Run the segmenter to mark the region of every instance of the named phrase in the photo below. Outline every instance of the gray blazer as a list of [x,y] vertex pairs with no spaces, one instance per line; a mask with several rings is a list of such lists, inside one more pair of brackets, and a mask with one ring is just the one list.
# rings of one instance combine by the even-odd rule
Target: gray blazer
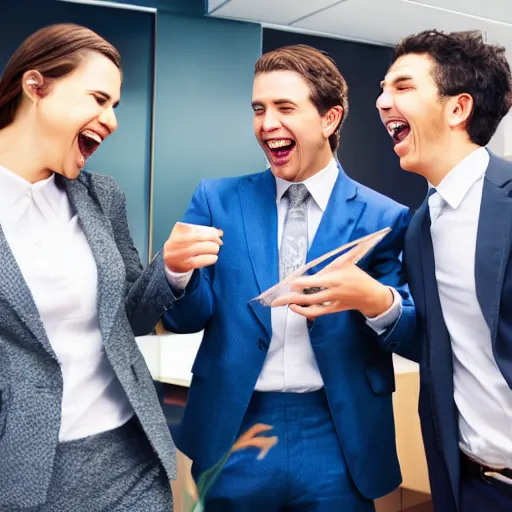
[[[106,353],[151,444],[170,478],[175,478],[176,466],[175,449],[148,369],[133,337],[151,332],[165,310],[173,305],[174,298],[165,277],[162,257],[158,254],[144,271],[130,236],[123,193],[112,178],[83,171],[75,182],[60,177],[58,182],[65,190],[87,238],[96,261],[98,274],[98,315]],[[51,477],[58,439],[63,383],[59,363],[49,341],[32,297],[0,226],[0,510],[34,507],[44,502]]]

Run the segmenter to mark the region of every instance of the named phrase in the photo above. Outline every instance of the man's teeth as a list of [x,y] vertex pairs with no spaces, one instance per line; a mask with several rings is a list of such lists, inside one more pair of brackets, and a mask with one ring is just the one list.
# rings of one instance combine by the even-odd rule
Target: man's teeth
[[99,144],[101,144],[102,140],[101,136],[97,134],[97,133],[90,130],[85,130],[81,132],[81,135],[90,139],[98,143]]
[[397,133],[408,126],[405,122],[398,121],[396,122],[392,122],[387,125],[388,133],[392,136],[396,135]]
[[279,140],[268,140],[267,143],[270,149],[275,149],[288,146],[291,145],[292,141],[287,139],[281,139]]

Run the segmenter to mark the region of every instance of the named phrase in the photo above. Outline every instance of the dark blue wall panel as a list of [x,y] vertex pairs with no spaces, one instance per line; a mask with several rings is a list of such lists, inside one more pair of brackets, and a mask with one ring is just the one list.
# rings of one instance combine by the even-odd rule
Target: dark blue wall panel
[[157,252],[168,237],[174,223],[181,218],[194,190],[202,178],[240,175],[261,170],[265,167],[265,158],[253,135],[251,102],[254,64],[261,54],[261,29],[259,25],[209,18],[190,18],[159,12],[157,18],[155,144],[153,188],[153,253]]

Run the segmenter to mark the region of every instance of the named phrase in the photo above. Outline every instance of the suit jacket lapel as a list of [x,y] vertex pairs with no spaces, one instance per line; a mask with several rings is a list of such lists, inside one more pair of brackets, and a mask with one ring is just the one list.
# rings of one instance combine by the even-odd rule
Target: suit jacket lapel
[[117,248],[111,226],[97,199],[96,192],[91,184],[82,175],[77,181],[64,180],[65,187],[73,210],[78,215],[78,219],[87,239],[97,265],[98,279],[98,309],[99,321],[104,343],[107,343],[119,308],[124,301],[125,287],[125,274],[124,263]]
[[332,191],[325,211],[315,236],[310,246],[307,258],[308,262],[348,242],[352,239],[352,234],[364,209],[366,202],[357,196],[357,191],[355,183],[346,175],[338,163],[339,174]]
[[[262,174],[249,178],[241,183],[239,189],[239,195],[241,206],[243,224],[252,267],[257,283],[259,292],[255,296],[264,291],[278,282],[278,272],[279,264],[277,244],[277,237],[278,227],[277,222],[276,189],[275,180],[271,172],[267,170]],[[250,302],[250,306],[269,334],[269,340],[272,334],[271,323],[271,309],[258,303]]]
[[[357,194],[357,185],[344,172],[339,164],[339,173],[317,231],[309,250],[307,258],[308,262],[356,238],[369,234],[365,228],[358,232],[358,224],[366,206],[366,202]],[[340,321],[338,315],[327,315],[319,317],[308,323],[311,341],[316,351],[316,341],[324,339],[335,323]],[[322,269],[335,258],[332,258],[312,269],[309,273],[314,273]]]
[[478,228],[475,261],[475,277],[477,297],[484,317],[490,329],[494,352],[497,363],[510,387],[512,387],[512,376],[510,354],[510,350],[497,346],[497,331],[503,282],[510,253],[512,238],[512,166],[491,154],[490,162],[485,176],[483,188]]
[[9,302],[16,313],[35,337],[52,357],[56,359],[55,354],[50,344],[36,305],[19,267],[2,230],[0,226],[0,294]]
[[430,375],[429,391],[432,408],[432,419],[436,436],[449,470],[454,495],[458,497],[459,481],[459,468],[458,430],[457,412],[454,401],[453,378],[453,369],[451,340],[445,324],[438,289],[435,268],[435,261],[430,230],[430,220],[428,208],[428,200],[426,200],[416,214],[418,216],[420,257],[423,275],[423,282],[419,284],[423,291],[423,296],[419,302],[423,301],[424,335],[425,348],[424,355],[424,362]]
[[426,199],[413,217],[411,221],[405,236],[404,249],[404,262],[408,275],[409,284],[414,294],[414,301],[416,309],[422,319],[426,318],[425,304],[424,277],[424,264],[422,255],[423,235],[422,231],[425,220],[425,216],[428,216],[428,204]]
[[508,196],[512,189],[512,172],[508,169],[495,156],[491,158],[484,181],[479,219],[475,263],[475,275],[477,296],[484,316],[491,331],[492,339],[495,340],[497,327],[501,292],[506,264],[510,251],[510,246],[512,231],[512,199]]

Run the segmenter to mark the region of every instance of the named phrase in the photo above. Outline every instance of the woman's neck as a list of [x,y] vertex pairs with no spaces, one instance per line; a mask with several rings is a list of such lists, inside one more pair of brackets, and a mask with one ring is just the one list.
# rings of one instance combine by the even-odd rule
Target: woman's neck
[[40,164],[41,159],[38,150],[37,138],[33,132],[22,123],[18,121],[15,121],[0,131],[0,165],[17,174],[31,183],[34,183],[46,179],[51,176],[52,172]]

